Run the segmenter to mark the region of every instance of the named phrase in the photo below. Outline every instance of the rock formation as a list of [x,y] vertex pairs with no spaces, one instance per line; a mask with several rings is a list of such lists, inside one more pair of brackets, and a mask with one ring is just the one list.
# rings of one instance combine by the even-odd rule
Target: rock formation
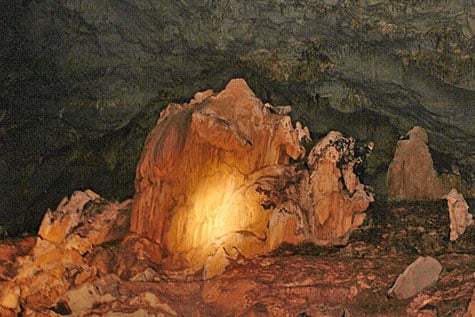
[[464,317],[475,317],[475,288],[474,288],[472,297],[470,302],[467,308],[467,311],[465,315],[464,313]]
[[449,209],[450,227],[450,240],[453,241],[459,238],[459,236],[463,234],[468,226],[474,224],[473,216],[469,212],[469,207],[467,203],[462,195],[458,193],[456,189],[452,189],[448,194],[443,197],[443,198],[447,199],[448,209]]
[[[60,297],[67,290],[91,280],[95,279],[97,275],[101,275],[101,265],[89,265],[95,262],[88,258],[98,246],[108,242],[122,239],[128,231],[130,215],[130,200],[119,203],[108,202],[92,191],[87,190],[83,192],[77,191],[69,198],[64,198],[55,211],[47,211],[39,231],[39,235],[35,244],[29,255],[17,260],[18,272],[13,278],[6,282],[2,282],[0,286],[0,308],[9,311],[12,316],[21,311],[21,303],[27,302],[31,317],[35,311],[54,306]],[[0,314],[8,315],[6,311],[0,310]]]
[[400,200],[404,199],[425,200],[432,200],[441,199],[445,191],[443,185],[434,168],[432,159],[428,145],[428,136],[426,132],[422,127],[416,126],[409,131],[406,136],[398,141],[394,158],[389,167],[387,175],[387,181],[388,193],[391,198]]
[[[210,277],[221,273],[229,259],[268,252],[283,243],[295,243],[306,240],[322,244],[334,244],[363,222],[365,211],[373,197],[359,181],[352,168],[359,161],[354,156],[354,140],[343,137],[342,133],[332,132],[312,149],[305,165],[302,159],[306,153],[301,142],[310,141],[308,131],[299,124],[293,128],[289,117],[276,108],[257,99],[244,80],[235,78],[217,95],[210,91],[196,94],[194,99],[183,105],[172,104],[164,111],[147,140],[136,174],[136,188],[131,219],[131,231],[157,245],[165,259],[165,263],[196,269],[204,268],[205,276]],[[162,261],[155,250],[148,258]],[[144,242],[139,243],[141,251]]]

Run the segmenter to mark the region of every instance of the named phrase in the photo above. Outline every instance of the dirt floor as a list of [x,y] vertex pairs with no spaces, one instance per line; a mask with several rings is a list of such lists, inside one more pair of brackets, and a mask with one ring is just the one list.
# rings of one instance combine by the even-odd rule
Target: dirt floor
[[[225,316],[440,316],[464,316],[475,286],[475,226],[470,227],[456,242],[449,242],[449,222],[446,201],[432,202],[376,202],[370,208],[364,225],[352,234],[347,245],[338,247],[320,247],[308,244],[281,247],[270,255],[248,259],[241,258],[231,263],[223,275],[203,282],[200,271],[194,275],[186,275],[179,271],[167,271],[157,268],[153,276],[133,281],[119,280],[116,291],[120,295],[114,304],[96,305],[88,316],[110,315],[135,316],[129,302],[123,298],[131,298],[146,291],[156,295],[162,304],[156,309],[157,315],[170,316]],[[409,299],[401,300],[387,296],[398,275],[419,256],[432,256],[440,262],[443,268],[438,282]],[[6,280],[15,275],[15,257],[27,254],[34,242],[34,238],[26,238],[0,241],[0,280]],[[49,315],[69,315],[68,310],[59,306],[47,308]],[[111,245],[111,252],[116,247]]]

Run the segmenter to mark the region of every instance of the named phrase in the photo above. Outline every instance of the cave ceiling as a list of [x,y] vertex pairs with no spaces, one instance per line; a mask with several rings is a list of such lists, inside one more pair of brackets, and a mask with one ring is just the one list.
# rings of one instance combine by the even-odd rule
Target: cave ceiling
[[380,198],[385,196],[385,175],[399,137],[417,124],[428,131],[430,147],[438,173],[457,173],[470,188],[475,182],[475,55],[475,5],[472,0],[456,1],[363,0],[289,1],[268,0],[248,1],[148,1],[36,0],[10,1],[2,0],[0,47],[0,141],[2,148],[0,159],[0,225],[13,231],[36,229],[45,211],[74,190],[91,188],[105,197],[121,199],[132,196],[134,172],[146,136],[167,104],[186,100],[196,92],[210,88],[219,91],[232,78],[243,77],[259,98],[275,105],[292,105],[291,117],[309,127],[313,139],[317,140],[331,130],[339,130],[363,143],[373,141],[376,147],[363,169],[362,180],[374,187]]

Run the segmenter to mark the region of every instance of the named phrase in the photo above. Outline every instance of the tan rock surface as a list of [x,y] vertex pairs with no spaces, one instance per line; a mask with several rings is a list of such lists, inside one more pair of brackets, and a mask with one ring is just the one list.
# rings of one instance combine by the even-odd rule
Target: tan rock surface
[[438,281],[439,275],[442,270],[442,266],[437,260],[432,257],[421,257],[423,256],[417,258],[414,262],[407,266],[403,273],[398,277],[395,283],[388,293],[390,296],[394,296],[398,299],[406,299],[412,297],[427,287],[428,287]]
[[[303,164],[304,148],[301,143],[305,139],[309,140],[308,131],[299,124],[294,128],[288,115],[289,107],[279,108],[261,102],[241,78],[229,82],[225,90],[215,94],[211,91],[196,94],[195,99],[184,105],[171,104],[162,114],[146,142],[136,173],[136,191],[131,219],[131,230],[157,244],[165,256],[164,263],[198,270],[205,267],[204,274],[209,277],[222,273],[230,258],[245,257],[268,252],[280,244],[308,240],[324,244],[333,244],[363,221],[361,214],[372,200],[353,172],[354,140],[345,138],[341,133],[332,132],[317,144],[308,157],[309,170]],[[291,163],[292,159],[300,163]]]
[[387,180],[388,193],[390,197],[394,199],[435,200],[440,199],[446,191],[433,166],[433,162],[428,145],[428,136],[426,132],[422,127],[416,126],[410,130],[404,138],[398,141],[394,158],[388,169]]
[[[55,243],[62,243],[74,230],[76,235],[87,236],[91,244],[98,245],[107,242],[120,239],[127,233],[130,225],[130,215],[129,215],[131,200],[127,200],[121,203],[115,202],[106,202],[97,194],[90,190],[83,191],[75,191],[69,200],[66,196],[54,211],[49,210],[45,215],[39,230],[38,235],[45,240]],[[106,204],[105,208],[101,208],[101,204]]]
[[456,189],[452,189],[448,194],[443,197],[448,200],[447,201],[449,211],[450,225],[450,240],[453,241],[459,238],[465,231],[468,226],[474,224],[473,216],[469,212],[469,206],[463,196],[463,195],[458,193]]
[[56,243],[61,243],[81,221],[81,212],[83,211],[83,207],[89,202],[101,198],[97,194],[87,189],[85,192],[77,191],[73,193],[70,199],[65,197],[58,206],[55,211],[48,211],[44,217],[39,230],[38,235],[44,239]]
[[351,138],[345,138],[341,133],[332,131],[325,138],[321,139],[311,151],[308,158],[308,164],[310,168],[310,179],[309,183],[312,203],[310,214],[314,216],[314,221],[310,222],[311,232],[316,241],[324,244],[328,241],[335,242],[364,222],[364,212],[368,207],[370,202],[374,201],[374,197],[368,189],[360,183],[353,169],[358,160],[355,156],[354,149],[355,141]]
[[[89,264],[89,255],[93,255],[95,246],[123,238],[129,227],[130,200],[119,203],[105,201],[89,189],[84,192],[76,191],[70,199],[64,198],[56,210],[47,212],[39,230],[39,235],[28,253],[21,252],[21,243],[14,254],[21,255],[15,259],[16,273],[12,278],[3,283],[2,289],[7,290],[0,293],[0,306],[11,311],[16,312],[21,310],[20,304],[28,303],[28,309],[32,311],[31,316],[37,316],[34,312],[41,311],[55,304],[60,296],[70,289],[81,285],[95,278],[98,273],[98,268]],[[99,266],[102,273],[106,274],[107,270]]]

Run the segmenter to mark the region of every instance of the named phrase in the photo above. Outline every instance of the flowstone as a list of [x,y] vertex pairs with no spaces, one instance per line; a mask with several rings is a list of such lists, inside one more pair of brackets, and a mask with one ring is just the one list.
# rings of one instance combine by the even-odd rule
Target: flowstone
[[318,142],[306,158],[303,143],[310,141],[309,131],[298,122],[294,128],[288,115],[291,107],[274,107],[259,101],[243,79],[236,79],[229,82],[225,90],[215,93],[209,90],[198,94],[190,102],[182,105],[172,104],[163,112],[147,140],[136,173],[136,191],[131,218],[131,231],[155,243],[161,250],[165,263],[197,270],[204,268],[205,278],[222,273],[230,258],[245,257],[266,253],[283,243],[310,241],[320,244],[338,244],[352,230],[363,222],[365,210],[373,198],[368,188],[361,184],[352,168],[361,161],[354,154],[354,140],[334,131]]

